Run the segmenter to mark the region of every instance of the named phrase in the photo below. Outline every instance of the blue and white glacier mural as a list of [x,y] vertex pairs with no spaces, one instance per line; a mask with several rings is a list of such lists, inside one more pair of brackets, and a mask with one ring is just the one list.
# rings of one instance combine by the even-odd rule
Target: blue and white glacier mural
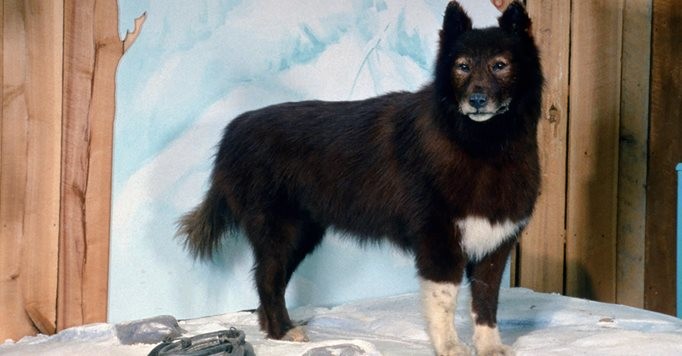
[[[245,239],[226,239],[222,255],[213,263],[194,262],[174,237],[176,218],[197,204],[205,191],[214,149],[225,125],[239,113],[278,102],[311,99],[338,100],[359,99],[397,90],[416,90],[430,79],[440,24],[447,1],[371,0],[332,1],[308,0],[284,1],[266,0],[119,0],[121,32],[122,37],[135,18],[146,12],[146,20],[139,37],[120,62],[117,79],[109,299],[109,321],[114,322],[164,314],[187,318],[258,307],[257,297],[251,278],[252,257]],[[332,233],[327,237],[322,247],[306,259],[294,276],[286,293],[289,307],[307,304],[328,305],[350,300],[415,291],[418,286],[412,258],[387,245],[377,248],[362,248]],[[493,24],[498,13],[487,0],[462,1],[479,27]]]

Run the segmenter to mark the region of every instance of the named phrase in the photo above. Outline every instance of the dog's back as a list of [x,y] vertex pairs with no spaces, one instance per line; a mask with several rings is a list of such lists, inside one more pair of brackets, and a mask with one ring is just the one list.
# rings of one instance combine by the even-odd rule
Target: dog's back
[[[420,140],[414,126],[419,110],[425,111],[431,106],[431,96],[420,93],[393,93],[387,95],[362,101],[346,102],[303,102],[282,104],[243,114],[228,126],[217,155],[214,178],[222,180],[218,185],[231,188],[230,195],[234,196],[233,209],[240,212],[255,201],[280,208],[282,214],[303,214],[322,225],[335,227],[370,239],[385,235],[398,237],[399,244],[405,247],[408,226],[413,225],[423,193],[418,185],[423,181],[420,169],[413,158],[405,156],[419,150]],[[237,220],[244,218],[237,212]]]

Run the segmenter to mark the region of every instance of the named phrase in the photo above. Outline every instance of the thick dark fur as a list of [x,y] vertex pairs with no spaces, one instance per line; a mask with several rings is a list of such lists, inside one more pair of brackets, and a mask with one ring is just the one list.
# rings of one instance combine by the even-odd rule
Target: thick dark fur
[[[186,246],[196,257],[209,258],[217,251],[224,231],[241,229],[252,244],[255,257],[255,278],[261,304],[260,311],[261,328],[272,338],[282,338],[293,326],[285,310],[284,292],[291,275],[302,260],[319,245],[327,228],[350,232],[363,242],[385,239],[414,254],[420,277],[427,280],[460,284],[465,269],[472,281],[473,310],[477,316],[476,323],[494,326],[501,272],[515,239],[507,240],[479,260],[469,258],[460,246],[461,233],[453,221],[473,215],[487,218],[491,223],[528,218],[532,213],[540,182],[536,135],[543,81],[536,47],[529,33],[530,21],[521,5],[514,3],[499,19],[500,27],[472,30],[470,20],[456,2],[451,2],[446,10],[433,82],[417,92],[397,92],[359,101],[337,102],[307,101],[280,104],[242,114],[227,126],[216,156],[209,190],[202,204],[181,219],[179,233],[186,237]],[[475,122],[461,112],[459,102],[473,91],[489,90],[511,99],[508,109],[484,122]],[[455,76],[457,58],[487,59],[502,53],[510,60],[506,82],[499,82],[489,72],[486,64],[471,69],[472,75],[481,73],[480,83],[469,83]]]

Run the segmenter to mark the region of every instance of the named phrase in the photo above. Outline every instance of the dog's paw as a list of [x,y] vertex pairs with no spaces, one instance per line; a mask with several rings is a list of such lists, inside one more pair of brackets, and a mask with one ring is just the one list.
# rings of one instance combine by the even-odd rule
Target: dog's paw
[[515,354],[514,350],[510,347],[502,344],[492,345],[481,350],[477,350],[476,355],[479,356],[514,356]]
[[295,326],[287,331],[285,335],[283,336],[281,340],[283,341],[298,342],[306,342],[310,341],[305,331],[303,326]]
[[443,350],[437,351],[437,356],[470,356],[472,353],[472,351],[467,345],[460,342],[450,341],[445,345]]

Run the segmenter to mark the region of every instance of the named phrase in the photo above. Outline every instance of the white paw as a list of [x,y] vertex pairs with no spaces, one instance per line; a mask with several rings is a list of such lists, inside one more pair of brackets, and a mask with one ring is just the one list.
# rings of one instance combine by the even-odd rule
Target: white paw
[[282,338],[281,340],[285,341],[296,342],[307,342],[310,340],[309,339],[303,327],[304,326],[297,326],[287,331],[287,332]]
[[492,345],[477,351],[476,356],[514,356],[515,354],[514,350],[510,347],[502,344]]

